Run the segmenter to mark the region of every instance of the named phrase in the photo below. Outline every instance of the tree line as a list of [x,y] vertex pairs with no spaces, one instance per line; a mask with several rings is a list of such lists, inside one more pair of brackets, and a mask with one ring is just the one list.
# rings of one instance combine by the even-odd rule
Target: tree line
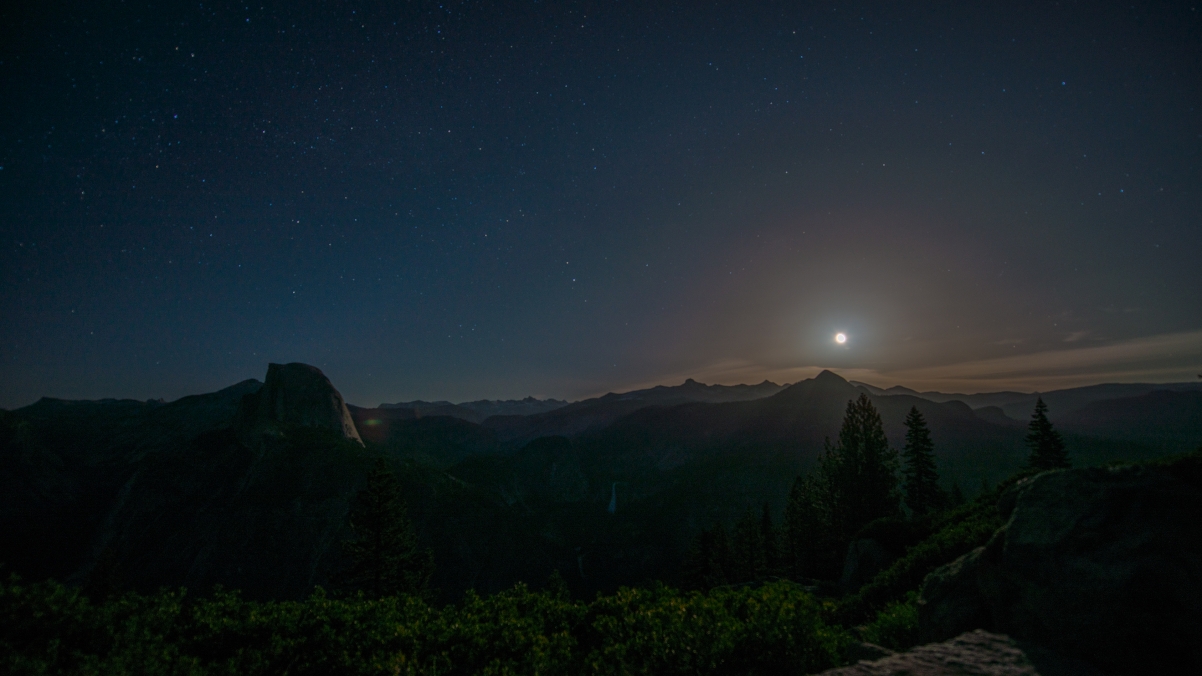
[[[849,401],[836,442],[827,441],[815,472],[797,477],[791,488],[781,526],[776,525],[766,502],[758,514],[749,511],[728,530],[722,522],[698,534],[683,561],[679,580],[685,588],[702,589],[776,578],[799,580],[832,580],[838,578],[848,546],[868,524],[884,519],[920,521],[965,501],[957,486],[948,491],[940,487],[933,439],[923,415],[913,406],[905,419],[905,446],[900,454],[888,443],[879,413],[866,394]],[[339,579],[339,586],[374,599],[402,594],[427,595],[434,568],[433,553],[418,546],[416,531],[408,517],[399,482],[381,457],[370,472],[366,486],[356,494],[349,515],[352,538],[344,544],[349,563]],[[1038,397],[1025,440],[1030,452],[1027,466],[1038,471],[1071,466],[1064,441],[1047,417],[1047,405]]]
[[[900,455],[887,441],[880,415],[866,394],[857,399],[849,401],[836,442],[827,441],[815,472],[795,479],[785,507],[783,525],[774,526],[767,503],[759,515],[748,512],[729,529],[721,523],[702,531],[694,540],[682,563],[680,583],[687,588],[701,589],[778,578],[821,581],[838,579],[848,546],[870,523],[892,520],[896,528],[930,519],[933,515],[965,502],[958,485],[946,490],[940,486],[933,439],[923,415],[913,406],[905,419],[905,445]],[[1030,451],[1027,464],[1033,471],[1071,467],[1065,443],[1047,417],[1047,406],[1039,397],[1024,441]]]

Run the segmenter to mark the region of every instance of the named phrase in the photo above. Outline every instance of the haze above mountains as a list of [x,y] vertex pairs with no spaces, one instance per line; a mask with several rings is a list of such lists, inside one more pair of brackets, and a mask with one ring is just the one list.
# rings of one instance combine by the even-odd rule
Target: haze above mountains
[[[480,423],[491,417],[520,417],[544,414],[563,409],[576,413],[595,409],[599,406],[628,412],[647,406],[669,406],[694,402],[717,403],[754,400],[772,396],[789,387],[789,383],[779,385],[768,380],[754,385],[707,385],[690,378],[678,386],[662,385],[574,401],[529,396],[523,399],[499,400],[485,399],[461,402],[416,400],[380,404],[373,409],[348,403],[350,411],[393,411],[382,416],[392,419],[444,416]],[[965,403],[973,410],[998,408],[1007,418],[1025,422],[1039,396],[1049,405],[1051,419],[1075,412],[1096,401],[1140,396],[1156,391],[1185,392],[1202,392],[1202,382],[1156,383],[1108,383],[1042,392],[999,391],[968,394],[916,390],[902,386],[882,388],[863,382],[852,380],[848,383],[875,396],[911,396],[939,403],[957,401]],[[127,399],[72,400],[44,397],[33,405],[12,410],[21,411],[52,402],[64,403],[131,401]],[[262,382],[252,378],[238,384],[246,387],[261,386]],[[986,410],[985,415],[995,415],[996,411]]]

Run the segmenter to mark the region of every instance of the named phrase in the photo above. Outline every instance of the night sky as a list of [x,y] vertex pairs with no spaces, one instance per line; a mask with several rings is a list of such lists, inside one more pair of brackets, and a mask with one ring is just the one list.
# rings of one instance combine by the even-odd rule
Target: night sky
[[1202,361],[1202,15],[1195,4],[1015,3],[721,3],[527,2],[7,3],[0,19],[0,407],[24,406],[41,396],[174,398],[264,376],[268,362],[304,361],[321,367],[352,403],[538,396],[577,398],[656,383],[797,381],[827,366],[851,379],[949,391],[1042,390],[1101,382],[1197,380]]

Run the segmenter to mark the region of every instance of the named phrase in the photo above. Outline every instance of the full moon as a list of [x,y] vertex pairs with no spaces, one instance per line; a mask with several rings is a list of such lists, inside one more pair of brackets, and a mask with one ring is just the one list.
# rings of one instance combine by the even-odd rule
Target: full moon
[[835,336],[835,341],[839,344],[845,344],[847,340],[847,336],[843,333],[837,333]]

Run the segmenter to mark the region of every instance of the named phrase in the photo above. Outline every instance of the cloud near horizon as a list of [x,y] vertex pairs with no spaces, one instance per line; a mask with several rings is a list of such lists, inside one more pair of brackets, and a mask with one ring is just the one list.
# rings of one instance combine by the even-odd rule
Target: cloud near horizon
[[766,379],[778,383],[794,383],[814,376],[827,368],[845,378],[884,387],[900,385],[914,389],[969,393],[1005,390],[1046,391],[1112,382],[1169,382],[1194,381],[1202,370],[1202,330],[1150,336],[1103,345],[1083,346],[1078,342],[1067,343],[1073,347],[1005,357],[967,361],[945,365],[900,369],[846,368],[811,365],[781,368],[741,359],[729,359],[702,366],[688,372],[665,374],[661,379],[631,385],[626,389],[633,390],[666,383],[675,384],[691,377],[701,382],[722,384],[757,383]]

